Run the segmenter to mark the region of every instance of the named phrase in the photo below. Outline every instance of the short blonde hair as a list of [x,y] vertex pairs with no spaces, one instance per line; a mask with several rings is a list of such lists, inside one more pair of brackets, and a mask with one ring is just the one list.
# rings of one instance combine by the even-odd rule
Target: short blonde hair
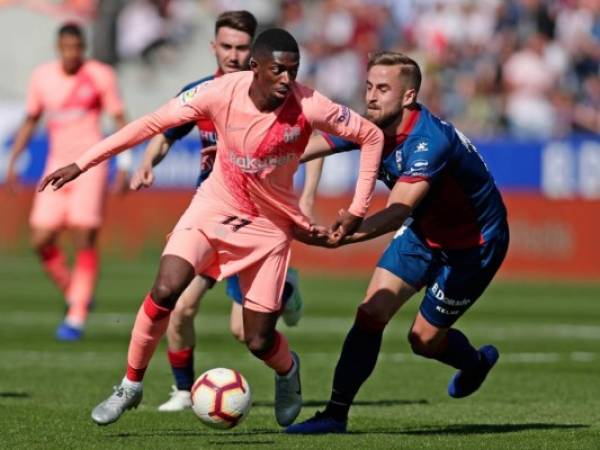
[[408,56],[398,52],[382,51],[370,55],[367,67],[368,71],[374,66],[378,65],[393,66],[397,65],[401,66],[400,71],[401,77],[406,79],[409,86],[418,92],[420,88],[422,77],[420,68],[417,62]]

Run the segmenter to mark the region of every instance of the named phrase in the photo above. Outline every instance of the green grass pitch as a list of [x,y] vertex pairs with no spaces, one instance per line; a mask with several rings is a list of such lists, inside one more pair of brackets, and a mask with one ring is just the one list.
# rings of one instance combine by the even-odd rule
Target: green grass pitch
[[[411,356],[405,337],[419,302],[415,297],[388,327],[378,365],[359,395],[351,412],[348,435],[312,436],[286,436],[280,432],[273,415],[273,373],[231,338],[228,331],[229,302],[219,286],[206,298],[196,322],[197,333],[196,362],[197,372],[220,366],[235,368],[245,375],[253,389],[254,405],[247,420],[230,432],[217,432],[203,426],[190,411],[179,413],[158,413],[155,408],[167,398],[172,382],[163,343],[148,370],[143,402],[139,409],[126,413],[118,423],[101,429],[90,420],[91,407],[108,395],[123,373],[128,338],[134,314],[154,276],[157,261],[132,262],[104,261],[95,308],[83,343],[61,344],[52,338],[63,309],[58,293],[42,274],[34,259],[1,257],[0,268],[0,448],[45,448],[68,449],[107,448],[142,449],[347,449],[600,449],[600,284],[566,284],[496,282],[458,324],[476,345],[495,343],[501,351],[500,361],[480,391],[466,400],[449,399],[445,388],[453,370],[436,362]],[[345,335],[352,322],[355,308],[364,293],[368,278],[354,279],[304,277],[301,282],[307,310],[298,328],[281,327],[302,359],[302,377],[305,406],[299,419],[309,418],[328,399],[334,367]]]

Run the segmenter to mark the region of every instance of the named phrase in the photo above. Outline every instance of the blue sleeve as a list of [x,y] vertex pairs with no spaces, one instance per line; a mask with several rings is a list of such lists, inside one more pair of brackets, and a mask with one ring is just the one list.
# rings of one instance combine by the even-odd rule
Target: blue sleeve
[[192,131],[196,124],[193,122],[189,122],[191,123],[186,123],[173,128],[171,128],[163,132],[164,136],[171,141],[175,141],[181,139],[187,135]]
[[[191,122],[169,129],[163,132],[164,136],[171,141],[174,141],[182,139],[192,131],[196,124],[193,122]],[[203,79],[192,82],[186,85],[179,91],[175,97],[179,96],[184,92],[195,87],[200,84],[215,77],[208,77]]]
[[334,153],[338,153],[343,152],[354,150],[359,148],[360,146],[357,144],[340,137],[327,133],[322,133],[322,135],[326,141],[327,141]]
[[423,180],[434,180],[442,171],[446,167],[451,153],[451,149],[446,139],[439,137],[411,135],[403,145],[403,158],[397,158],[400,174],[399,181],[412,182]]

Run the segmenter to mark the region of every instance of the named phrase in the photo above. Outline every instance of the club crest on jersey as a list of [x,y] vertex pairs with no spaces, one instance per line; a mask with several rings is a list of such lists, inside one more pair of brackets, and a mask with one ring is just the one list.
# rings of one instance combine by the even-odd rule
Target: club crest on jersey
[[346,106],[340,106],[339,109],[338,116],[335,120],[339,123],[343,123],[347,125],[350,119],[350,109]]
[[298,126],[292,126],[294,127],[289,127],[284,130],[283,138],[285,143],[290,144],[295,142],[300,138],[301,134],[301,128]]
[[197,92],[197,86],[192,88],[185,91],[180,95],[180,99],[182,104],[186,104],[187,103],[193,99]]
[[428,147],[428,143],[424,141],[420,142],[419,142],[416,147],[415,153],[423,152],[427,152],[429,150]]

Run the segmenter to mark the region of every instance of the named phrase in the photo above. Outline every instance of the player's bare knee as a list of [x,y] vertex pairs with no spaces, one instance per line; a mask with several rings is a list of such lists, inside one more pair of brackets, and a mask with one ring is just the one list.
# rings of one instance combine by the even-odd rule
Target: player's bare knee
[[424,357],[431,358],[435,357],[439,352],[438,345],[438,341],[433,337],[429,337],[411,328],[408,335],[408,340],[411,346],[412,351],[416,354]]
[[198,306],[194,305],[185,304],[179,309],[179,313],[180,319],[183,322],[188,322],[193,321],[196,315],[197,311],[197,307]]
[[34,239],[31,239],[30,244],[32,248],[38,255],[42,255],[44,252],[49,246],[48,244],[38,241]]
[[30,245],[33,250],[38,254],[42,254],[46,250],[54,244],[54,238],[50,236],[38,235],[34,233],[30,239]]
[[174,287],[172,283],[165,282],[159,278],[155,283],[151,291],[152,298],[158,305],[166,308],[173,309],[180,294],[181,290]]
[[271,336],[260,334],[253,335],[245,336],[244,340],[248,349],[256,356],[260,357],[268,353],[271,348],[273,344],[273,340]]

